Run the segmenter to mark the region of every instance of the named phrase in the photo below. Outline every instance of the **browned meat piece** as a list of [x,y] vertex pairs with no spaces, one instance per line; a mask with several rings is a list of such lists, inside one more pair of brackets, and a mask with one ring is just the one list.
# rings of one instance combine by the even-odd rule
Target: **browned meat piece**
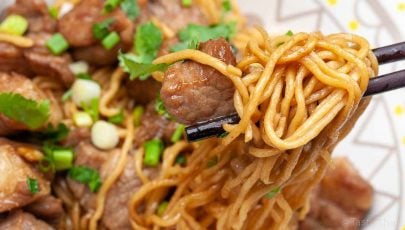
[[14,5],[11,6],[7,11],[8,14],[18,14],[23,16],[28,19],[29,25],[28,32],[54,32],[56,28],[56,22],[49,14],[47,5],[46,5],[45,1],[41,0],[16,0]]
[[[34,166],[26,162],[19,156],[18,152],[21,147],[27,148],[26,145],[21,144],[4,139],[0,139],[0,213],[24,206],[33,202],[49,194],[50,190],[50,183],[44,179],[44,175],[37,170]],[[27,178],[31,178],[37,180],[39,188],[39,191],[35,194],[31,193],[27,185]]]
[[[125,13],[120,9],[118,8],[110,14],[106,15],[102,14],[104,2],[99,0],[83,0],[75,8],[59,20],[58,25],[58,29],[64,36],[72,47],[81,47],[74,50],[73,54],[76,59],[84,60],[95,65],[106,65],[111,64],[117,61],[117,54],[118,50],[128,51],[132,45],[134,29],[134,23],[126,17]],[[111,26],[111,29],[119,33],[121,40],[120,44],[110,50],[106,50],[93,36],[92,27],[95,24],[100,22],[108,18],[113,18],[114,20]]]
[[64,213],[62,202],[61,200],[54,197],[50,195],[41,198],[32,203],[24,208],[24,210],[44,219],[49,220],[60,218]]
[[[173,65],[166,71],[161,92],[161,96],[167,110],[179,123],[190,124],[216,117],[229,114],[234,111],[233,101],[234,87],[233,83],[224,75],[212,68],[192,61],[187,61],[183,62],[179,62]],[[200,50],[229,64],[235,65],[236,61],[230,46],[225,39],[221,38],[216,40],[211,40],[200,44]]]
[[71,126],[73,127],[69,127],[69,131],[70,129],[68,136],[62,141],[64,146],[74,147],[78,145],[80,142],[85,141],[90,141],[90,135],[91,137],[90,130],[91,129],[84,127],[77,127]]
[[32,215],[31,214],[20,211],[16,211],[16,212],[11,213],[6,217],[2,219],[0,219],[0,229],[7,230],[50,230],[55,229],[43,221],[40,220],[36,218]]
[[[9,92],[19,94],[29,99],[39,101],[48,99],[42,90],[37,87],[31,80],[21,75],[15,73],[7,74],[0,71],[0,93]],[[28,130],[28,127],[21,123],[10,119],[0,114],[0,135],[5,135],[13,133],[20,130]],[[55,112],[50,114],[49,121],[55,124],[60,123],[61,116],[60,115],[61,112],[56,112],[59,108],[52,104],[50,110]]]
[[25,59],[24,58],[24,54],[23,49],[18,48],[13,45],[8,43],[0,42],[0,71],[9,72],[13,71],[29,76],[33,73],[27,64]]
[[197,4],[193,4],[189,7],[183,7],[181,1],[182,0],[157,0],[153,1],[149,1],[148,8],[150,14],[154,16],[164,23],[175,32],[185,27],[189,24],[194,24],[207,25],[208,21],[207,19],[200,9]]
[[354,230],[359,229],[361,221],[365,216],[370,208],[371,208],[373,196],[373,190],[370,184],[362,178],[349,162],[346,158],[335,159],[335,167],[327,173],[317,188],[316,188],[311,197],[311,208],[310,212],[304,221],[301,222],[299,229],[304,230],[308,229],[313,230],[321,229],[340,230]]
[[143,81],[138,79],[132,80],[128,80],[126,84],[125,85],[127,89],[128,94],[133,98],[135,99],[135,103],[138,104],[146,105],[156,99],[159,92],[161,88],[161,83],[157,81],[152,78],[148,78],[148,79]]
[[141,121],[141,125],[138,131],[135,136],[134,140],[135,142],[135,146],[140,146],[146,141],[156,138],[160,138],[166,143],[170,143],[170,139],[176,127],[175,122],[169,120],[164,117],[159,115],[155,110],[155,103],[150,103],[146,108],[146,110],[142,117]]

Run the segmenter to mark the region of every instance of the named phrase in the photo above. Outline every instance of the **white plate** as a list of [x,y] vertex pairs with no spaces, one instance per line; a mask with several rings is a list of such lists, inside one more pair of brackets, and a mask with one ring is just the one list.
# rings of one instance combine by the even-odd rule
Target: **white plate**
[[[334,155],[344,155],[350,158],[362,175],[371,182],[375,190],[374,203],[371,211],[364,221],[358,224],[364,229],[371,230],[397,230],[405,225],[405,102],[405,90],[397,90],[374,98],[371,104],[352,132],[335,150]],[[260,21],[270,33],[284,33],[289,30],[296,31],[313,31],[318,30],[324,33],[349,32],[365,36],[374,47],[386,45],[405,40],[405,30],[403,26],[405,19],[405,1],[389,0],[381,1],[373,0],[342,1],[338,0],[239,0],[242,11],[256,22]],[[400,63],[393,65],[381,67],[381,73],[391,72],[398,69],[405,69],[405,63]],[[0,12],[3,7],[12,0],[0,0]]]

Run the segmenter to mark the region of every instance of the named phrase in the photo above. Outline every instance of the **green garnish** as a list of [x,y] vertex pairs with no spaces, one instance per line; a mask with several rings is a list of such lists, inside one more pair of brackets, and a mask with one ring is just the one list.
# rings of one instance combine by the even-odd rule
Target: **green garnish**
[[158,216],[162,216],[166,210],[168,206],[169,202],[168,201],[164,201],[160,203],[157,209],[156,213]]
[[69,171],[68,176],[74,180],[87,185],[92,192],[97,192],[102,184],[101,179],[101,178],[98,171],[89,167],[85,166],[73,166]]
[[100,40],[103,39],[110,33],[109,28],[112,23],[114,23],[115,19],[113,18],[108,18],[99,23],[94,24],[92,27],[93,36],[98,39]]
[[159,139],[154,139],[144,143],[144,151],[145,151],[143,163],[144,163],[144,165],[151,167],[156,167],[159,163],[161,154],[162,154],[164,147],[164,146],[163,142]]
[[265,197],[269,199],[270,199],[274,197],[281,191],[281,187],[277,187],[275,188],[271,191],[266,194]]
[[43,151],[45,154],[44,158],[42,159],[40,163],[40,167],[41,171],[46,172],[50,170],[53,172],[56,171],[61,171],[66,170],[72,167],[74,158],[74,153],[72,149],[70,148],[63,147],[52,144],[50,144],[47,141],[43,147]]
[[48,121],[50,110],[50,104],[48,100],[40,101],[38,102],[34,100],[28,99],[19,94],[11,93],[0,93],[0,113],[13,120],[23,123],[31,129],[36,129],[44,125]]
[[168,113],[160,96],[160,93],[159,93],[156,100],[155,106],[155,110],[159,115],[163,116],[168,119],[172,119],[171,115]]
[[230,0],[223,0],[222,3],[222,8],[224,11],[225,12],[230,12],[232,9],[232,5]]
[[217,136],[220,138],[224,138],[229,135],[229,132],[225,132],[219,135]]
[[59,13],[57,8],[52,6],[51,5],[48,9],[48,12],[53,19],[58,19],[58,15]]
[[133,111],[133,114],[132,112],[134,126],[137,127],[141,125],[141,119],[144,112],[144,108],[141,106],[136,106]]
[[54,127],[53,125],[49,124],[47,128],[41,132],[41,139],[43,140],[55,142],[61,141],[67,137],[69,133],[69,129],[68,128],[65,124],[61,123],[58,126]]
[[121,8],[125,13],[129,19],[133,20],[139,16],[140,12],[139,7],[137,1],[138,0],[123,0],[121,4]]
[[289,31],[285,34],[288,36],[293,36],[293,32],[291,30],[287,30]]
[[113,116],[109,117],[108,122],[115,124],[122,124],[124,120],[124,115],[123,111],[120,111],[120,112]]
[[98,120],[99,120],[99,109],[98,111],[99,103],[99,98],[93,98],[89,104],[87,104],[83,103],[81,106],[85,112],[89,114],[94,122]]
[[135,79],[139,77],[140,80],[146,80],[149,76],[152,73],[158,71],[164,71],[168,68],[169,64],[160,64],[142,63],[138,56],[137,56],[133,54],[124,54],[120,52],[118,55],[118,57],[120,64],[124,71],[130,74],[130,78],[131,80]]
[[93,80],[90,74],[86,73],[80,73],[76,75],[76,78],[86,80]]
[[185,28],[179,31],[178,35],[181,42],[173,47],[172,46],[171,50],[178,51],[185,47],[190,48],[190,44],[192,45],[197,44],[200,42],[205,42],[211,39],[216,39],[220,37],[223,37],[228,40],[234,36],[236,29],[236,24],[237,23],[233,22],[225,24],[219,24],[211,26],[205,26],[193,24],[190,24]]
[[37,180],[29,177],[27,177],[27,181],[26,181],[28,189],[32,195],[34,195],[39,192],[39,185]]
[[120,37],[116,31],[109,33],[101,42],[104,48],[108,50],[109,50],[116,46],[120,41]]
[[215,166],[218,162],[218,157],[216,156],[208,160],[207,164],[207,168],[208,166],[209,168]]
[[62,96],[62,101],[64,102],[70,99],[71,99],[72,95],[72,90],[70,89],[66,91]]
[[176,52],[187,49],[197,49],[199,45],[198,39],[192,39],[192,40],[185,42],[181,42],[176,44],[171,47],[170,48],[170,52]]
[[185,155],[184,154],[180,154],[176,157],[175,162],[175,163],[181,165],[185,165],[187,163],[187,159]]
[[103,8],[104,13],[107,13],[112,11],[120,4],[122,0],[106,0],[104,4],[104,10]]
[[174,132],[171,137],[171,141],[174,143],[180,140],[181,139],[185,129],[185,126],[182,124],[178,124],[178,126],[177,126],[175,131]]
[[66,51],[69,47],[69,45],[65,38],[64,38],[62,34],[58,33],[55,33],[46,43],[46,47],[55,55],[59,55]]
[[0,27],[0,31],[1,33],[5,33],[13,35],[23,35],[26,31],[28,27],[28,23],[27,19],[19,15],[9,15],[1,22]]
[[182,0],[182,6],[189,7],[191,6],[192,2],[192,0]]

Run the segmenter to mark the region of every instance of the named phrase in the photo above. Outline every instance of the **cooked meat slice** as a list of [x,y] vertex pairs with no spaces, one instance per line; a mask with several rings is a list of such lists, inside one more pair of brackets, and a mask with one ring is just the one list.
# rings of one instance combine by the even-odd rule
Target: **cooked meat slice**
[[141,121],[141,125],[136,133],[134,140],[135,142],[135,146],[140,146],[146,141],[156,138],[160,138],[166,143],[170,143],[170,139],[176,127],[175,122],[171,121],[164,117],[158,114],[155,110],[155,103],[150,103],[146,108],[146,110],[142,117]]
[[[21,147],[28,148],[24,145],[1,138],[0,142],[0,213],[25,206],[49,194],[50,190],[50,185],[49,181],[46,181],[43,174],[38,171],[34,166],[26,162],[19,156],[18,152]],[[27,178],[31,178],[36,180],[40,190],[35,194],[31,193],[27,185]]]
[[128,79],[126,84],[125,85],[127,89],[128,94],[134,99],[136,104],[140,104],[145,105],[156,100],[158,94],[161,88],[161,83],[157,81],[152,78],[148,78],[147,80],[138,80],[140,79],[130,80]]
[[106,50],[102,45],[98,44],[96,44],[89,46],[75,49],[71,52],[75,60],[81,60],[85,61],[90,64],[98,66],[103,66],[113,64],[118,61],[117,56],[118,51],[120,50],[124,50],[122,45],[120,44],[119,44],[110,50]]
[[15,71],[16,72],[29,76],[33,73],[27,64],[25,59],[23,49],[17,47],[13,45],[8,43],[0,42],[0,71],[9,72]]
[[23,211],[19,210],[9,214],[8,216],[3,219],[0,219],[0,229],[7,230],[50,230],[55,229],[43,221],[40,220],[36,218],[32,215]]
[[197,4],[193,4],[189,7],[184,7],[181,2],[181,0],[157,0],[153,1],[149,1],[148,8],[150,14],[154,16],[164,23],[175,32],[185,27],[189,24],[194,24],[207,25],[208,21],[207,19],[200,9]]
[[29,24],[28,32],[54,32],[56,28],[56,22],[49,14],[47,5],[46,5],[45,1],[41,0],[16,0],[14,5],[10,6],[7,11],[7,14],[16,14],[24,16],[28,20]]
[[[216,117],[229,114],[234,111],[233,101],[234,87],[233,82],[216,70],[208,66],[192,61],[179,62],[169,67],[165,74],[161,91],[161,96],[167,110],[179,123],[190,124]],[[211,40],[200,44],[200,50],[229,64],[235,65],[236,61],[230,46],[225,39],[221,38],[216,40]]]
[[90,141],[91,134],[90,133],[90,129],[85,127],[77,127],[71,126],[73,127],[69,127],[69,131],[70,130],[68,135],[62,142],[62,143],[64,146],[73,147],[77,146],[81,142],[86,142]]
[[30,204],[25,207],[24,206],[24,210],[35,215],[44,219],[49,220],[60,218],[64,213],[62,202],[61,200],[56,198],[51,195],[46,196],[42,197],[41,198]]
[[370,184],[361,177],[346,158],[336,158],[334,168],[328,171],[318,187],[314,191],[311,196],[311,209],[305,220],[300,223],[300,229],[329,229],[333,230],[335,229],[352,230],[359,229],[361,221],[366,215],[372,204],[373,190]]
[[[38,101],[44,100],[48,99],[44,92],[40,89],[29,79],[21,75],[14,73],[8,74],[0,71],[0,93],[4,93],[7,92],[19,94],[26,98]],[[4,135],[11,134],[17,131],[22,130],[28,130],[29,128],[25,125],[19,122],[13,120],[1,114],[0,115],[0,135]],[[51,106],[50,110],[53,111],[50,115],[49,121],[53,124],[58,124],[60,121],[62,112],[58,110],[61,109],[51,102]]]

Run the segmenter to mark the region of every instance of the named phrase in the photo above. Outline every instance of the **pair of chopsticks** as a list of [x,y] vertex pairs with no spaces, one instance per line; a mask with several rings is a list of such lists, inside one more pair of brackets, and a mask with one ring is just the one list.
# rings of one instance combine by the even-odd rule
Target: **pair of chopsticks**
[[[186,127],[186,135],[189,142],[196,141],[215,136],[219,137],[226,132],[223,128],[223,124],[236,124],[241,120],[237,113],[219,117],[205,121]],[[383,75],[370,79],[367,89],[363,96],[366,97],[396,89],[403,87],[405,87],[405,70],[399,71]],[[373,52],[377,58],[379,65],[395,62],[405,59],[405,42],[404,42],[374,49]]]

